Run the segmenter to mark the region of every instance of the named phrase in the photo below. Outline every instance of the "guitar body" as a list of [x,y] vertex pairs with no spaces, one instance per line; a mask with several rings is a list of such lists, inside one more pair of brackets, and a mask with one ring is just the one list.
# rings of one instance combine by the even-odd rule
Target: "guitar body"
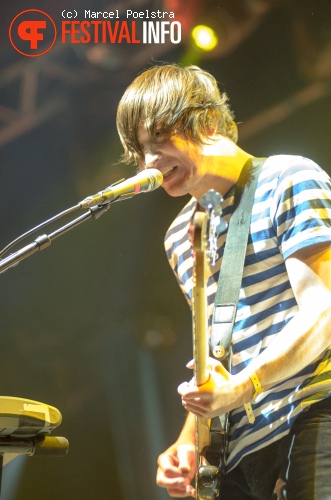
[[[191,229],[191,234],[194,257],[194,264],[192,312],[194,375],[196,384],[201,385],[207,382],[210,376],[208,363],[209,351],[208,319],[206,285],[207,280],[206,276],[208,267],[208,237],[209,221],[207,212],[196,212]],[[213,430],[212,421],[196,417],[196,441],[197,463],[196,486],[198,500],[219,500],[221,472],[218,464],[223,452],[223,431],[219,418],[214,419],[218,425]]]

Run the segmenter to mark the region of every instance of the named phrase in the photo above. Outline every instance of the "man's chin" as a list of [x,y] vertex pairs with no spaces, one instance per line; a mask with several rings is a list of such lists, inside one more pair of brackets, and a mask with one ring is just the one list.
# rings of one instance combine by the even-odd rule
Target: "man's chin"
[[162,186],[164,190],[169,196],[174,197],[181,197],[187,195],[188,193],[182,189],[174,188],[176,187],[167,186],[163,186],[162,184]]

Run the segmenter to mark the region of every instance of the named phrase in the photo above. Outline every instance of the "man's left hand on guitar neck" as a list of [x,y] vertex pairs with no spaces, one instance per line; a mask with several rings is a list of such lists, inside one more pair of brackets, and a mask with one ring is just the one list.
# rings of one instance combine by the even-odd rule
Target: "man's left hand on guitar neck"
[[[185,409],[200,418],[205,419],[209,419],[224,414],[253,400],[254,386],[247,374],[240,373],[236,375],[232,375],[226,371],[223,365],[213,358],[209,358],[210,375],[207,382],[199,386],[196,385],[193,378],[190,382],[183,382],[178,388],[178,392],[182,398],[182,403]],[[186,366],[193,369],[193,360]]]

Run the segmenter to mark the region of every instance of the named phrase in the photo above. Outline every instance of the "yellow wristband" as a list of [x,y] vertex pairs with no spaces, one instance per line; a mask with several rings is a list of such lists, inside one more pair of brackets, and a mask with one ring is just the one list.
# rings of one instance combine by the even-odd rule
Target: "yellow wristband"
[[[263,392],[263,388],[262,387],[259,379],[255,372],[254,372],[249,375],[249,377],[253,384],[255,391],[254,395],[252,400],[256,400],[255,399],[259,394]],[[253,424],[255,422],[255,418],[251,404],[252,403],[245,403],[244,405],[245,409],[248,419],[249,423]]]
[[251,381],[252,381],[255,391],[254,395],[253,396],[253,400],[255,400],[258,395],[264,391],[261,385],[261,383],[256,373],[254,372],[249,375]]

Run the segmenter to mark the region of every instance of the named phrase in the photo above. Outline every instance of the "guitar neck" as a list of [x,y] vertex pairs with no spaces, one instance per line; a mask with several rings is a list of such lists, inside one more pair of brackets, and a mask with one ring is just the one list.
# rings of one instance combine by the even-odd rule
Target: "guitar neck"
[[201,212],[197,212],[194,217],[193,223],[194,227],[194,244],[195,260],[193,282],[193,297],[192,315],[193,343],[194,375],[197,386],[206,383],[209,377],[208,360],[208,319],[207,308],[206,285],[206,271],[207,267],[206,246],[206,233],[207,217],[206,213]]
[[[215,261],[209,257],[215,257],[214,251],[217,247],[214,233],[210,234],[211,225],[210,218],[213,213],[207,212],[196,212],[193,219],[191,231],[194,255],[192,302],[192,320],[194,371],[195,382],[198,386],[206,383],[210,378],[209,355],[208,308],[207,291],[207,270],[209,266],[207,258],[207,253],[211,263]],[[209,464],[210,456],[209,450],[214,452],[215,448],[214,431],[211,427],[211,420],[196,417],[196,461],[197,465],[196,482],[197,500],[219,500],[220,480],[220,470],[217,464]],[[217,443],[217,456],[221,455],[221,448]],[[212,200],[208,197],[208,204]]]
[[193,355],[195,364],[194,371],[195,380],[197,385],[204,384],[209,379],[208,360],[208,327],[207,306],[207,302],[205,286],[205,256],[203,252],[196,251],[196,262],[195,285],[193,291]]

